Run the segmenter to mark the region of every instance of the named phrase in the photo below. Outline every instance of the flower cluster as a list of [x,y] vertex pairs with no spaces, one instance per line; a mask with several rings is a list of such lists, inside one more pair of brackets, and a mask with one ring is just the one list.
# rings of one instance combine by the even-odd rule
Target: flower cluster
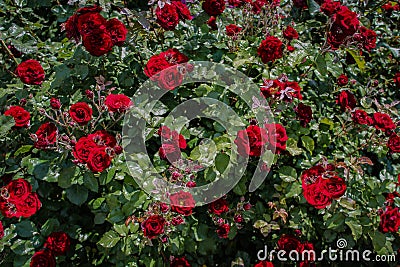
[[44,249],[37,251],[33,256],[30,263],[30,267],[40,267],[44,266],[51,267],[55,267],[56,263],[55,256],[58,256],[66,254],[70,247],[70,239],[68,235],[64,232],[52,232],[47,238],[44,244]]
[[298,83],[294,81],[289,81],[284,75],[280,78],[272,80],[268,79],[263,79],[263,84],[260,89],[262,95],[266,98],[273,98],[285,101],[290,102],[295,98],[302,100],[301,89]]
[[12,116],[14,120],[15,124],[14,125],[15,128],[29,127],[30,123],[30,113],[20,106],[11,106],[9,109],[4,112],[4,115],[7,116]]
[[155,12],[157,18],[157,22],[163,29],[168,30],[174,30],[178,24],[180,20],[184,21],[187,20],[191,20],[192,18],[191,14],[187,6],[179,0],[172,0],[165,3],[162,1],[162,5],[158,5]]

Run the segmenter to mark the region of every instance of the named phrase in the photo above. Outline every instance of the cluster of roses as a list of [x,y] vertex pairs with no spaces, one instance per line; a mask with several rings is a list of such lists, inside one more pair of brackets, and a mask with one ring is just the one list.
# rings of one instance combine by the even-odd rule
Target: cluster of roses
[[279,154],[286,150],[286,142],[288,139],[286,132],[286,130],[283,125],[274,123],[265,124],[263,128],[256,125],[250,125],[244,130],[239,131],[236,138],[234,142],[237,146],[238,152],[243,157],[249,156],[253,156],[258,157],[264,152],[265,148],[272,150],[275,154]]
[[[287,234],[283,234],[280,238],[277,243],[277,246],[279,250],[285,251],[286,255],[290,255],[288,254],[295,250],[299,254],[297,255],[302,255],[304,250],[311,251],[315,251],[314,246],[311,242],[305,241],[307,242],[302,242],[295,236]],[[309,254],[308,258],[306,258],[302,261],[299,264],[300,267],[306,267],[310,266],[310,263],[316,260],[315,255]],[[300,234],[301,234],[301,231],[297,230],[296,232]]]
[[[351,41],[351,36],[354,42],[355,41],[361,46],[368,51],[376,47],[376,39],[377,35],[374,31],[367,28],[363,26],[360,27],[360,23],[355,12],[352,12],[347,6],[341,5],[340,1],[326,0],[321,6],[321,11],[332,19],[332,25],[330,26],[330,30],[328,34],[328,42],[332,49],[338,49],[340,45],[344,44],[348,41]],[[357,30],[359,32],[356,34]]]
[[4,115],[7,116],[12,116],[14,120],[14,128],[18,128],[29,127],[30,125],[30,113],[20,106],[10,106],[9,109],[4,112]]
[[69,39],[73,39],[78,43],[82,37],[82,42],[88,52],[95,56],[100,56],[106,54],[111,51],[114,45],[122,46],[126,39],[127,31],[126,27],[122,22],[115,18],[107,20],[99,13],[103,9],[99,6],[95,5],[94,6],[81,8],[65,22],[62,27],[66,32],[66,34]]
[[176,65],[181,64],[188,62],[189,58],[174,48],[173,48],[151,57],[147,63],[144,69],[145,75],[149,77],[152,81],[156,81],[159,87],[168,90],[173,90],[182,83],[185,73],[192,70],[192,65],[188,64],[176,66]]
[[55,267],[56,263],[55,256],[63,255],[69,250],[70,246],[70,239],[68,235],[64,232],[52,232],[47,238],[44,244],[44,249],[35,252],[32,258],[30,263],[30,267],[40,267],[44,266],[49,267]]
[[266,98],[273,98],[285,101],[290,102],[295,98],[302,100],[301,89],[298,83],[293,81],[289,81],[285,75],[282,75],[280,78],[271,80],[272,79],[263,79],[263,84],[260,88],[262,95]]
[[0,210],[3,216],[9,218],[18,217],[16,218],[23,217],[27,218],[35,214],[41,207],[41,203],[36,193],[32,192],[32,188],[30,184],[25,179],[20,178],[15,180],[10,181],[7,185],[1,188],[0,194]]
[[391,1],[392,2],[385,3],[381,8],[387,12],[400,11],[400,5],[399,3],[395,3]]
[[[400,194],[396,191],[392,193],[386,194],[386,206],[384,210],[379,210],[380,216],[380,221],[379,230],[384,233],[392,232],[393,233],[397,233],[399,229],[400,225],[400,213],[399,208],[395,206],[395,199],[400,197]],[[398,181],[396,184],[396,190],[400,187],[400,173],[398,176]]]
[[[192,18],[190,11],[186,5],[179,0],[172,0],[170,1],[158,1],[158,5],[155,11],[157,19],[157,23],[165,30],[174,30],[178,24],[180,20],[184,21],[187,20],[191,20]],[[156,1],[150,1],[149,4],[152,4]]]
[[99,130],[95,132],[86,136],[81,137],[76,143],[73,150],[73,154],[76,163],[84,164],[93,172],[101,172],[110,166],[112,157],[122,152],[122,147],[118,145],[116,138],[104,130]]
[[160,158],[165,160],[165,159],[172,163],[175,162],[181,158],[181,153],[180,149],[184,149],[188,146],[187,145],[185,138],[175,130],[172,131],[169,127],[165,126],[161,126],[158,131],[158,134],[161,138],[162,143],[160,148],[159,149],[159,154]]
[[172,165],[168,168],[169,178],[170,176],[169,182],[176,184],[180,186],[185,186],[189,188],[196,187],[197,185],[195,179],[196,175],[194,174],[203,168],[203,167],[195,162],[189,159],[181,160],[183,159],[176,161],[175,160],[174,165]]
[[322,209],[331,204],[333,199],[337,199],[341,197],[345,192],[347,187],[345,182],[343,178],[339,177],[335,171],[335,166],[331,164],[327,164],[326,166],[318,165],[314,166],[309,169],[304,171],[301,177],[302,183],[303,195],[309,204],[313,205],[316,209]]

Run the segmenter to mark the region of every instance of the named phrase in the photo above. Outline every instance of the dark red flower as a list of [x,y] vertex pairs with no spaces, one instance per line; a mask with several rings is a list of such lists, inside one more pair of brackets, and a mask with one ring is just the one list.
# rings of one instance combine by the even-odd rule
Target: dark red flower
[[177,87],[181,85],[184,77],[177,68],[173,66],[163,70],[159,73],[159,75],[157,79],[158,85],[161,88],[165,90],[173,90]]
[[70,239],[68,235],[64,232],[52,232],[47,238],[45,242],[44,247],[48,249],[56,256],[62,255],[66,253],[69,250],[70,246]]
[[31,267],[54,267],[56,266],[56,262],[54,257],[50,250],[41,250],[36,252],[35,252],[31,259],[30,266]]
[[399,230],[400,224],[400,213],[398,207],[394,208],[390,206],[387,206],[385,211],[380,215],[380,221],[379,230],[384,233],[386,233],[390,232],[395,233]]
[[395,84],[399,89],[400,87],[400,72],[397,72],[393,78],[393,80]]
[[91,30],[91,34],[83,35],[83,44],[88,52],[92,55],[95,56],[101,56],[105,54],[106,54],[112,50],[113,42],[113,41],[110,34],[105,30],[101,29],[96,29],[92,31]]
[[341,74],[337,79],[337,84],[340,86],[344,86],[348,84],[348,78],[345,74]]
[[344,111],[347,109],[351,110],[355,108],[356,104],[356,99],[353,94],[349,91],[348,90],[345,90],[341,91],[337,98],[336,103],[337,104],[340,106],[342,111]]
[[221,215],[221,214],[229,211],[229,208],[228,203],[225,199],[221,198],[219,199],[214,201],[208,205],[208,209],[210,213],[212,213],[216,215]]
[[321,186],[324,194],[329,197],[335,199],[339,198],[340,197],[345,193],[346,189],[346,184],[343,178],[337,176],[333,176],[328,179],[321,179]]
[[221,14],[222,14],[225,9],[225,1],[223,0],[205,0],[202,5],[203,10],[209,15],[212,16],[217,16]]
[[51,108],[55,110],[59,110],[61,106],[61,103],[59,99],[58,98],[54,98],[54,97],[50,99],[50,104]]
[[340,8],[341,4],[340,1],[338,1],[326,0],[320,7],[321,13],[322,11],[325,15],[330,16],[334,15]]
[[259,56],[260,56],[263,63],[266,64],[269,62],[273,62],[277,59],[281,58],[283,55],[283,43],[276,37],[272,36],[268,36],[265,40],[262,41],[257,51]]
[[126,39],[127,32],[128,32],[125,26],[122,22],[115,18],[108,20],[106,25],[108,33],[110,34],[112,40],[112,44],[114,45],[121,46],[123,45]]
[[384,113],[377,112],[373,114],[373,125],[374,125],[376,129],[384,131],[388,130],[392,130],[396,128],[396,126],[389,115]]
[[265,124],[264,127],[267,133],[268,149],[273,150],[275,150],[274,154],[279,154],[286,150],[286,141],[288,140],[288,136],[287,136],[285,127],[283,125],[275,123],[271,123],[273,124]]
[[283,32],[283,37],[288,40],[290,41],[294,39],[298,39],[299,36],[297,31],[292,27],[291,26],[287,26],[287,27]]
[[78,103],[71,105],[70,109],[69,110],[69,114],[73,120],[79,124],[80,125],[86,125],[92,118],[92,110],[87,103],[83,102],[78,102]]
[[302,9],[306,9],[308,8],[307,1],[305,0],[293,0],[293,3],[296,8]]
[[216,231],[220,239],[221,238],[227,238],[229,234],[230,230],[230,225],[227,223],[220,225]]
[[212,16],[211,16],[207,22],[207,24],[211,29],[212,30],[218,30],[218,27],[216,23],[216,17]]
[[232,24],[230,24],[226,26],[226,32],[227,36],[233,37],[238,35],[239,33],[240,31],[241,33],[242,28],[237,26],[238,25]]
[[318,209],[322,209],[331,204],[332,200],[330,197],[326,195],[324,189],[323,191],[322,183],[320,182],[322,178],[318,178],[316,182],[312,184],[306,185],[303,182],[303,195],[309,204],[313,205],[314,207]]
[[103,171],[110,166],[111,162],[111,158],[106,151],[104,147],[96,147],[90,151],[87,161],[87,167],[93,172],[101,172]]
[[97,34],[100,32],[104,32],[106,31],[107,21],[102,15],[96,12],[89,12],[78,16],[77,24],[77,28],[81,36],[84,37],[88,35]]
[[132,104],[131,100],[126,95],[122,94],[111,94],[107,96],[105,101],[104,103],[107,107],[110,112],[123,112],[127,110]]
[[387,143],[387,147],[388,147],[391,153],[400,153],[400,137],[396,134],[392,134],[389,138]]
[[372,125],[373,123],[373,119],[363,110],[355,110],[352,114],[352,119],[355,123],[365,125]]
[[263,84],[260,89],[264,97],[267,98],[277,95],[279,95],[279,92],[284,89],[284,83],[280,82],[278,79],[272,80],[264,79],[263,82]]
[[158,215],[153,215],[149,217],[141,224],[141,225],[144,235],[150,239],[152,239],[163,233],[164,233],[164,226],[166,222],[164,218],[162,216]]
[[376,47],[376,40],[377,36],[376,32],[363,26],[362,25],[359,29],[359,34],[357,34],[354,38],[361,43],[364,49],[368,51]]
[[192,18],[192,16],[189,9],[188,9],[187,5],[178,0],[174,0],[176,1],[172,1],[171,4],[175,6],[177,10],[179,17],[180,20],[191,20]]
[[5,188],[7,190],[9,198],[7,199],[14,201],[24,201],[28,196],[31,192],[32,188],[29,182],[28,182],[22,178],[18,178],[20,179],[13,180],[9,183],[7,185]]
[[50,145],[54,144],[57,140],[58,130],[55,124],[50,122],[49,122],[42,124],[36,132],[35,134],[36,136],[36,140],[34,144],[34,147],[40,149],[45,149]]
[[274,267],[273,263],[268,261],[260,261],[257,263],[252,267]]
[[74,149],[72,153],[76,160],[81,163],[86,163],[88,159],[90,151],[97,147],[97,145],[91,138],[87,137],[81,137],[75,145]]
[[33,215],[41,208],[41,203],[36,193],[29,193],[23,202],[19,200],[15,202],[16,210],[17,211],[15,215],[15,217],[19,217],[21,216],[25,218],[31,217]]
[[31,85],[38,85],[42,84],[45,78],[45,73],[43,68],[38,61],[31,59],[23,62],[18,65],[15,71],[15,74],[20,78],[23,83]]
[[15,123],[14,127],[18,128],[27,127],[30,125],[30,113],[23,108],[19,106],[12,106],[3,114],[6,116],[12,116],[14,119]]
[[237,146],[238,152],[242,157],[251,156],[255,156],[259,157],[262,153],[267,140],[266,130],[256,125],[250,125],[244,130],[239,131],[237,136],[234,142]]
[[185,257],[176,258],[176,256],[171,262],[170,267],[191,267],[191,266]]
[[302,127],[306,127],[308,123],[312,120],[312,111],[311,106],[305,105],[303,103],[299,103],[299,105],[294,109],[298,119],[299,119],[300,123]]
[[191,215],[193,210],[195,206],[195,201],[191,193],[182,191],[178,191],[180,192],[175,193],[170,196],[171,210],[174,212],[176,212],[185,216],[187,216]]
[[175,5],[170,4],[166,3],[162,9],[158,5],[156,9],[157,22],[163,29],[168,30],[174,30],[177,25],[178,25],[179,21],[179,16],[178,11]]
[[295,236],[291,235],[283,234],[278,241],[277,244],[279,250],[283,250],[287,252],[285,253],[289,253],[292,251],[296,251],[300,252],[301,250],[301,243]]
[[356,32],[358,28],[360,23],[355,12],[353,12],[346,6],[340,6],[340,7],[334,16],[334,23],[340,26],[341,30],[348,36],[352,35]]
[[2,222],[0,220],[0,238],[1,240],[4,236],[4,230]]

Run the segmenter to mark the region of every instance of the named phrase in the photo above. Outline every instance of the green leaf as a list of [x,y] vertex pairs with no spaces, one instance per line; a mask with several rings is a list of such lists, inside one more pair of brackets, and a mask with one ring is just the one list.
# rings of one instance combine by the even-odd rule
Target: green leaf
[[215,159],[215,165],[217,170],[221,173],[223,173],[228,165],[230,160],[230,157],[226,154],[221,153],[217,155]]
[[327,224],[328,229],[337,229],[343,225],[345,220],[345,216],[341,213],[336,213],[330,218],[326,221],[326,226]]
[[10,248],[15,254],[20,255],[25,255],[29,254],[34,251],[34,248],[32,242],[29,240],[27,240],[17,239]]
[[286,145],[287,145],[286,150],[293,156],[299,155],[302,154],[303,150],[297,146],[297,142],[296,140],[292,138],[288,138]]
[[88,195],[88,189],[82,186],[78,185],[75,184],[68,188],[66,190],[68,200],[72,203],[79,206],[83,204],[87,199]]
[[51,234],[51,233],[55,231],[59,228],[60,224],[58,220],[54,218],[49,218],[41,228],[41,233],[43,236],[47,236]]
[[96,178],[93,174],[93,173],[86,172],[84,175],[83,180],[84,186],[88,189],[92,191],[97,193],[98,191],[98,182]]
[[32,237],[35,230],[35,226],[32,222],[28,221],[23,221],[21,222],[16,224],[16,231],[19,236],[24,237]]
[[346,208],[350,210],[355,210],[356,208],[356,202],[352,199],[347,197],[344,197],[340,198],[339,202],[338,202],[341,206]]
[[111,231],[106,232],[103,236],[98,243],[100,245],[103,247],[107,248],[111,248],[115,246],[120,240],[121,239],[119,235],[115,232],[111,230]]
[[283,181],[288,182],[292,182],[297,180],[297,175],[296,171],[293,167],[287,166],[283,166],[278,170],[279,176]]
[[309,11],[309,12],[311,16],[315,16],[316,14],[320,13],[320,7],[317,2],[316,2],[313,0],[307,0],[307,4]]
[[302,136],[301,138],[303,147],[306,148],[312,155],[312,153],[314,149],[314,141],[311,137],[307,136]]
[[327,74],[327,66],[324,56],[320,54],[318,54],[315,60],[315,64],[317,69],[320,73],[321,75],[326,76]]
[[7,116],[1,115],[0,118],[0,137],[3,137],[7,135],[7,134],[15,124],[14,118],[11,116]]
[[355,50],[347,49],[345,50],[350,53],[350,54],[354,59],[361,72],[364,72],[365,70],[365,62],[364,57],[359,54],[359,51]]
[[26,153],[30,151],[32,147],[32,145],[23,145],[25,146],[21,146],[14,154],[14,156],[18,156],[18,155]]
[[76,167],[74,166],[70,166],[72,167],[64,168],[63,168],[59,175],[58,184],[61,188],[66,188],[70,187],[72,183],[72,179],[75,175]]
[[378,231],[376,231],[372,233],[369,233],[375,251],[379,251],[384,247],[386,242],[386,238],[385,234],[382,233]]
[[362,227],[359,223],[359,222],[352,219],[347,218],[345,222],[349,227],[351,229],[352,233],[354,239],[357,240],[362,236]]

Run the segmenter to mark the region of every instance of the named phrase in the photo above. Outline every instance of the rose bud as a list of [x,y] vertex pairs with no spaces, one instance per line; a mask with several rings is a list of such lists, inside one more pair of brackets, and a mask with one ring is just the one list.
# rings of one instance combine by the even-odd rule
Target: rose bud
[[87,98],[92,99],[93,99],[94,95],[93,91],[89,90],[86,90],[85,93]]
[[116,155],[117,153],[117,155],[122,153],[123,152],[123,148],[122,147],[117,145],[117,146],[114,147],[114,151]]
[[171,177],[173,180],[177,180],[182,176],[181,173],[180,173],[176,171],[174,172],[173,172]]
[[243,206],[244,210],[250,210],[252,206],[250,203],[245,203]]
[[167,243],[168,241],[168,236],[164,235],[160,238],[162,243]]
[[192,188],[190,187],[196,187],[196,182],[194,181],[190,181],[186,183],[186,187]]
[[238,214],[234,216],[234,221],[237,223],[242,223],[244,220],[242,215]]
[[60,109],[61,105],[61,103],[59,99],[53,97],[53,98],[50,99],[50,105],[52,109],[56,110]]

